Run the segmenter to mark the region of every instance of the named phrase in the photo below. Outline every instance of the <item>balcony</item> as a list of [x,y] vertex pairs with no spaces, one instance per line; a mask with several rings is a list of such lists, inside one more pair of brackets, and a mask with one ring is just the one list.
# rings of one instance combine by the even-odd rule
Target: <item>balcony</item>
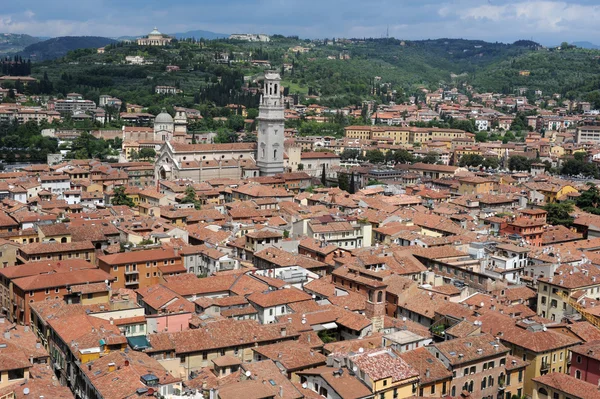
[[549,361],[542,361],[541,364],[540,371],[545,371],[549,370],[551,366]]
[[127,269],[126,267],[125,271],[125,275],[135,275],[139,274],[138,270],[136,269]]
[[139,284],[139,280],[137,279],[135,280],[126,280],[125,282],[125,286],[137,285]]

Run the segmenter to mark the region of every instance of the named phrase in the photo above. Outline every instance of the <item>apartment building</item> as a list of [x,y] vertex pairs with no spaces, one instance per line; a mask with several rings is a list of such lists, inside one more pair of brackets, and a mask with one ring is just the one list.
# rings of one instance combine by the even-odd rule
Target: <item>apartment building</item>
[[112,254],[98,257],[98,267],[110,275],[113,280],[113,288],[127,288],[134,289],[152,286],[164,281],[164,276],[174,275],[186,272],[180,254],[173,248],[165,249],[161,248]]

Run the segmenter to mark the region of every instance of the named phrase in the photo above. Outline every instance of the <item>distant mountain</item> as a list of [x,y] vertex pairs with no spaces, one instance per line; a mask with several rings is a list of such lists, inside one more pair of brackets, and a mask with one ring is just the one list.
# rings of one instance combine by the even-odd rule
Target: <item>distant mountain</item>
[[600,46],[587,41],[579,41],[581,42],[576,42],[570,43],[580,48],[591,49],[600,49]]
[[19,54],[26,58],[30,58],[35,61],[54,59],[62,57],[66,55],[70,51],[87,48],[99,48],[115,42],[115,40],[103,37],[85,36],[67,36],[63,37],[59,37],[32,44],[24,48]]
[[226,38],[230,36],[228,34],[218,33],[208,31],[200,30],[187,31],[189,32],[178,33],[168,34],[178,39],[194,38],[195,39],[206,39],[208,40]]
[[39,42],[41,39],[31,36],[24,34],[0,33],[0,55],[4,55],[16,53],[22,50],[27,46]]

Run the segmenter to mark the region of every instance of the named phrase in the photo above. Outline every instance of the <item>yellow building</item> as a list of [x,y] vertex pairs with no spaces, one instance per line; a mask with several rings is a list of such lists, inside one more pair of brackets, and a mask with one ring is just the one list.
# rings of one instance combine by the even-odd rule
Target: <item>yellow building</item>
[[458,193],[461,195],[486,194],[492,193],[495,189],[496,182],[492,179],[480,177],[474,176],[476,177],[467,177],[459,179],[459,184]]
[[377,398],[384,399],[407,398],[416,395],[419,378],[419,372],[402,359],[396,355],[389,349],[374,348],[376,349],[367,350],[349,357],[348,360],[348,367],[353,370],[356,366],[356,374]]
[[418,393],[419,397],[433,397],[437,398],[444,397],[449,394],[452,378],[452,374],[441,361],[434,356],[424,347],[421,347],[401,353],[399,356],[409,364],[418,369],[420,375]]
[[553,372],[566,373],[568,369],[570,348],[580,344],[580,340],[571,336],[550,330],[540,324],[532,322],[517,326],[514,319],[509,316],[500,314],[496,312],[491,312],[480,317],[483,328],[495,336],[506,347],[510,349],[510,354],[516,358],[528,362],[521,376],[517,378],[523,381],[523,394],[527,396],[531,395],[533,391],[533,384],[532,379]]
[[570,185],[564,185],[560,186],[551,186],[547,188],[543,188],[538,190],[544,197],[544,201],[547,203],[553,203],[557,202],[559,198],[571,193],[577,193],[578,191],[576,188]]

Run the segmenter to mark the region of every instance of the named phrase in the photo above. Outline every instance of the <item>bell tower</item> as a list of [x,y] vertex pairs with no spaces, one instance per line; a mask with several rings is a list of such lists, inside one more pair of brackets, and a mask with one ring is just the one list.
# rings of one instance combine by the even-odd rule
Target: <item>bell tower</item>
[[281,93],[280,77],[279,73],[272,71],[266,71],[265,76],[263,93],[260,100],[258,122],[258,132],[256,162],[261,176],[270,176],[284,172],[284,112],[283,97]]

